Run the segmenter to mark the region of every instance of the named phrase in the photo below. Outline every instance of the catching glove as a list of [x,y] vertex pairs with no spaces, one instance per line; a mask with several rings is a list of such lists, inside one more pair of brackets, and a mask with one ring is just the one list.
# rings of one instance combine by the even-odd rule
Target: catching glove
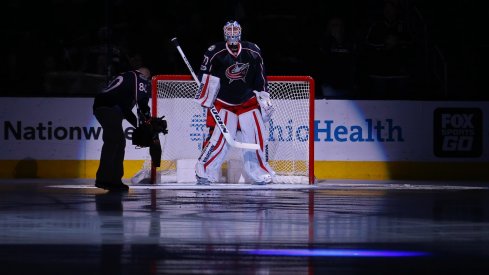
[[257,91],[252,91],[256,94],[257,100],[260,106],[263,121],[267,123],[270,119],[275,110],[270,99],[270,96],[268,92],[262,91],[261,92]]

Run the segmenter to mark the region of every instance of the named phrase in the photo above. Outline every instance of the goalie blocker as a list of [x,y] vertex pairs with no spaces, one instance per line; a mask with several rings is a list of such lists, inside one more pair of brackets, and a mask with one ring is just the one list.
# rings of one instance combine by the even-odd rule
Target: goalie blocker
[[198,92],[196,93],[195,98],[196,102],[200,104],[200,105],[204,107],[209,108],[213,105],[215,100],[217,97],[219,91],[220,85],[220,78],[211,75],[205,74],[203,74],[202,79],[201,86]]

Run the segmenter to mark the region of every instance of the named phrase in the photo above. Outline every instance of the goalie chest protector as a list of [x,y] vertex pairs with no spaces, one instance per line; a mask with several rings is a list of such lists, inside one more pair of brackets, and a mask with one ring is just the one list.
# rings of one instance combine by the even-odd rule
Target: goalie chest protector
[[263,62],[260,50],[255,44],[244,41],[241,44],[241,48],[236,56],[227,50],[225,42],[221,42],[214,45],[210,46],[205,54],[200,69],[200,77],[204,74],[209,74],[220,78],[220,89],[217,98],[227,103],[234,104],[240,104],[247,101],[254,96],[253,90],[262,91],[267,91],[266,87],[267,85]]

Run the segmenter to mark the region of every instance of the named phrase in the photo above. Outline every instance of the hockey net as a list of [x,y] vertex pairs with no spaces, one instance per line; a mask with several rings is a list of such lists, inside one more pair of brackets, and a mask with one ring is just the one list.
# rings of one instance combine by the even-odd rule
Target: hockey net
[[[132,179],[133,183],[141,182],[143,178],[152,183],[195,182],[194,166],[202,148],[203,142],[207,136],[208,130],[205,125],[206,119],[206,110],[193,100],[198,88],[190,75],[157,75],[152,78],[152,116],[165,116],[168,124],[168,135],[159,134],[162,147],[162,157],[161,166],[157,168],[151,167],[151,162],[149,156],[145,161],[143,167]],[[308,76],[268,76],[268,82],[270,95],[275,111],[267,127],[268,143],[266,149],[268,156],[269,163],[277,174],[273,181],[275,183],[291,183],[314,184],[314,142],[313,138],[314,92],[314,80]],[[230,148],[227,159],[222,169],[222,182],[232,183],[247,182],[246,176],[241,172],[242,162],[240,149]],[[239,132],[236,138],[239,140]]]

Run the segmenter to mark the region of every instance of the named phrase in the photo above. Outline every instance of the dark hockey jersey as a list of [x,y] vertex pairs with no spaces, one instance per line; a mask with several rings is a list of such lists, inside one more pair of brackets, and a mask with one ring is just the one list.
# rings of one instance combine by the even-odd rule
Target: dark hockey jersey
[[124,117],[129,123],[135,127],[137,126],[137,117],[132,111],[132,110],[136,104],[136,97],[137,95],[138,112],[149,118],[149,113],[150,109],[148,105],[149,99],[150,98],[151,84],[150,79],[148,79],[138,71],[134,70],[123,73],[114,78],[102,92],[96,95],[94,100],[93,109],[104,106],[106,107],[119,106],[121,109]]
[[260,49],[255,44],[246,41],[242,41],[236,55],[226,48],[226,42],[221,42],[214,45],[210,46],[204,56],[200,69],[199,79],[202,79],[202,74],[209,74],[214,76],[220,78],[220,88],[217,97],[217,99],[230,104],[240,104],[255,96],[252,90],[261,91],[267,91],[267,83],[265,71]]

